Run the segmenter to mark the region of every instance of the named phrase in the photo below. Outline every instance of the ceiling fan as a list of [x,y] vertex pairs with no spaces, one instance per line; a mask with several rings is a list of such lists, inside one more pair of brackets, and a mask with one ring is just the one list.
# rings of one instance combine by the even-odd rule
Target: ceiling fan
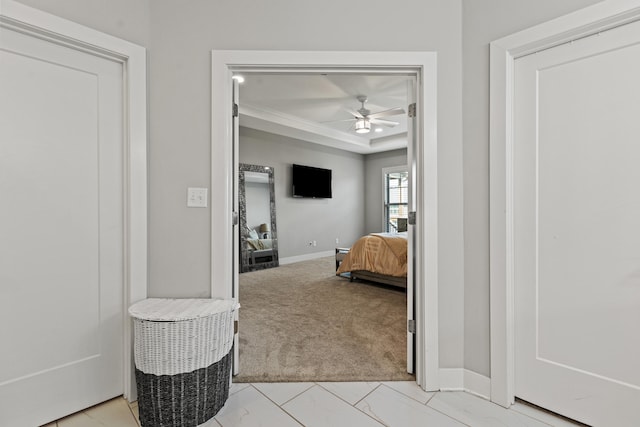
[[387,117],[406,113],[403,108],[398,107],[373,113],[364,106],[368,99],[366,95],[359,95],[355,98],[361,103],[361,108],[357,110],[346,110],[355,117],[351,119],[347,119],[343,121],[355,120],[353,128],[358,133],[366,133],[370,132],[372,124],[383,125],[383,126],[392,127],[396,126],[400,123],[394,121],[382,119],[382,117]]

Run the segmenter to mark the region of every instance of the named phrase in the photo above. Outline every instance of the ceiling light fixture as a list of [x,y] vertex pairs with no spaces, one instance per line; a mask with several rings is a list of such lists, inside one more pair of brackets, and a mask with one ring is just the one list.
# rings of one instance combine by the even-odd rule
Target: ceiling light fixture
[[378,128],[375,128],[375,132],[378,133],[382,132],[384,130],[380,127],[376,127]]
[[361,118],[356,121],[355,126],[355,131],[358,133],[366,133],[370,132],[371,128],[371,124],[369,119],[365,118]]

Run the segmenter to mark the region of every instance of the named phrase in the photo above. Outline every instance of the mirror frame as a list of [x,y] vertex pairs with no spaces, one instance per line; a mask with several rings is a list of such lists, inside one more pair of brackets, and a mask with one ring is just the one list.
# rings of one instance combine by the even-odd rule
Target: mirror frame
[[[279,262],[277,238],[276,215],[275,196],[274,173],[273,167],[240,163],[239,166],[238,188],[239,198],[239,222],[240,261],[239,270],[241,273],[275,267],[279,266]],[[249,264],[250,252],[246,246],[244,229],[247,230],[247,219],[246,202],[245,179],[244,172],[249,172],[266,173],[268,176],[268,181],[270,196],[270,225],[271,229],[270,233],[272,241],[273,256],[271,261],[255,264]]]

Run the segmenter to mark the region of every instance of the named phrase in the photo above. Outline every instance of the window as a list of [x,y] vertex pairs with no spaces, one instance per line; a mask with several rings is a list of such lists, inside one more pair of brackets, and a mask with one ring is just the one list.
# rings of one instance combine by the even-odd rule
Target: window
[[385,232],[407,231],[408,205],[409,190],[408,185],[408,171],[399,171],[397,172],[384,173],[384,192],[385,190],[384,206]]

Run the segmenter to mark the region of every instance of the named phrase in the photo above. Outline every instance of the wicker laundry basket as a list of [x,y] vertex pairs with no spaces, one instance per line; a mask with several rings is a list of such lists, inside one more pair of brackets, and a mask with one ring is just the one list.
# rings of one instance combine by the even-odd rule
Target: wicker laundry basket
[[151,298],[136,303],[129,308],[129,314],[134,318],[134,351],[136,380],[140,420],[143,427],[196,426],[204,423],[215,415],[225,403],[228,397],[233,353],[234,317],[239,304],[233,300],[215,299],[163,299]]

